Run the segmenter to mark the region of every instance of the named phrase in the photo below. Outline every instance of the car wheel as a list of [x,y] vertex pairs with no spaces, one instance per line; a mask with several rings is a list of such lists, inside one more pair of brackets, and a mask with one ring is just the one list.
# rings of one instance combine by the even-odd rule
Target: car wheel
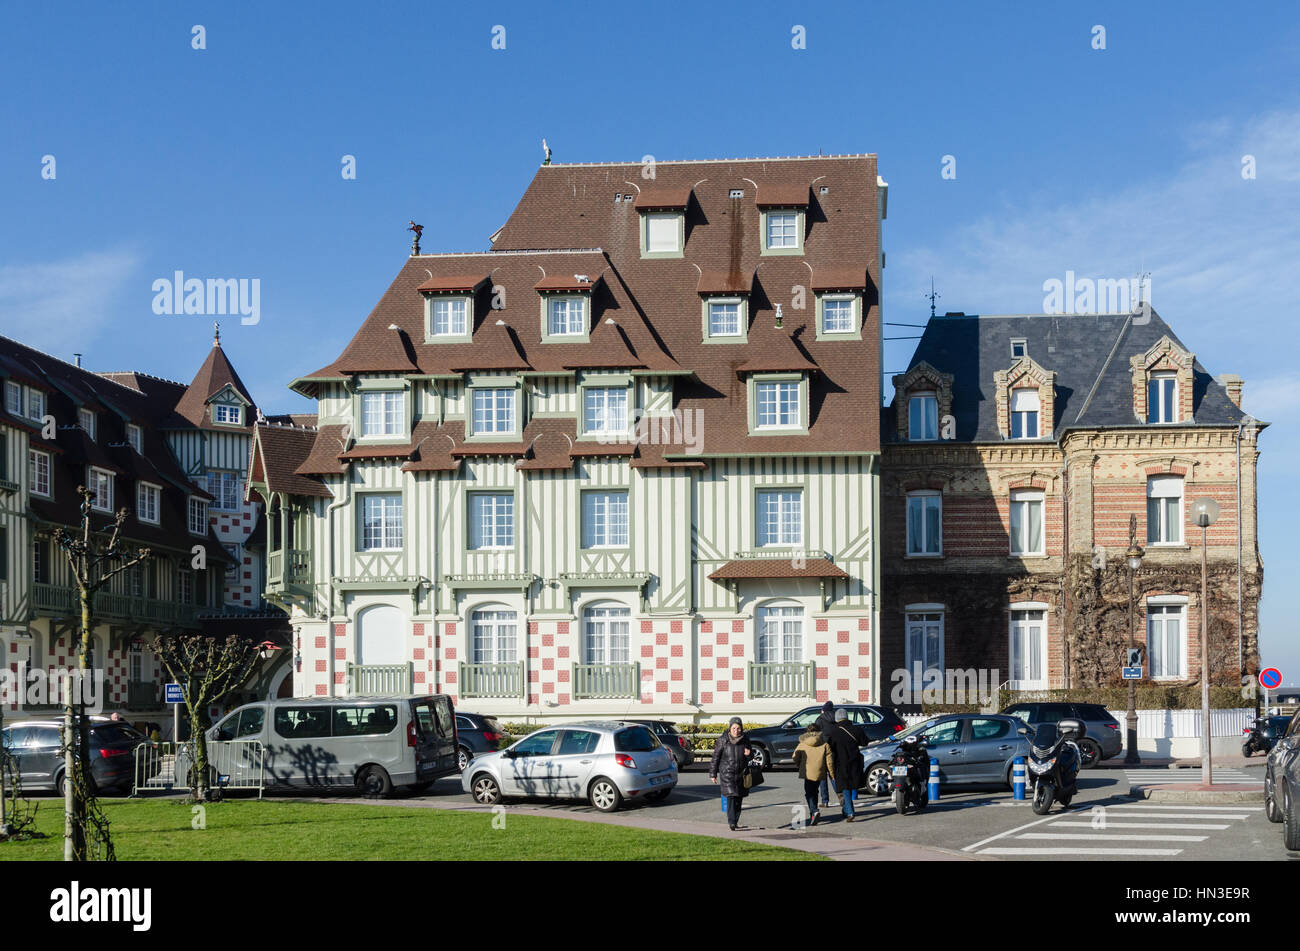
[[616,811],[621,804],[622,797],[615,783],[607,778],[599,777],[589,786],[589,802],[600,811],[608,813]]
[[1081,754],[1081,768],[1092,768],[1102,759],[1102,752],[1100,747],[1095,741],[1088,739],[1084,739],[1079,742],[1079,746]]
[[57,775],[54,782],[54,790],[58,797],[62,798],[66,795],[65,788],[65,779],[64,774],[61,770]]
[[1284,835],[1285,847],[1290,851],[1300,851],[1300,802],[1292,795],[1289,785],[1284,782],[1283,787]]
[[756,743],[753,748],[754,750],[751,760],[751,764],[765,771],[771,769],[771,757],[769,752],[765,746]]
[[359,793],[366,798],[388,798],[392,792],[392,783],[388,773],[380,766],[370,766],[365,768],[358,774],[356,783]]
[[1276,787],[1271,770],[1267,770],[1265,776],[1265,811],[1267,819],[1273,823],[1282,823],[1283,815],[1276,798]]
[[473,756],[466,747],[460,746],[457,750],[457,761],[458,771],[463,772],[467,767]]
[[475,777],[471,785],[471,792],[475,801],[482,805],[494,805],[500,803],[502,799],[501,790],[495,779],[486,774],[481,774]]
[[672,790],[671,789],[659,790],[648,794],[644,797],[647,801],[656,802],[661,802],[667,799]]
[[866,774],[866,788],[875,796],[884,796],[888,795],[892,781],[890,766],[888,762],[880,762],[869,767]]

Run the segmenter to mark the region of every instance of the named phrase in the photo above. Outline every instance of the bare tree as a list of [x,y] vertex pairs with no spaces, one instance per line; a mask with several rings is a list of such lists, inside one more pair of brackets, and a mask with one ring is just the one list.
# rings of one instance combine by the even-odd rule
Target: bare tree
[[189,785],[195,799],[203,800],[208,797],[210,782],[205,731],[209,724],[207,713],[208,708],[242,685],[252,672],[259,658],[260,643],[231,634],[224,641],[202,634],[164,634],[159,637],[154,648],[172,680],[184,685],[185,704],[190,720],[194,753]]
[[[67,559],[79,598],[80,612],[80,634],[76,645],[81,687],[93,670],[93,610],[95,594],[110,583],[111,578],[150,558],[150,549],[124,550],[121,541],[121,530],[127,515],[125,507],[117,513],[105,539],[102,532],[91,531],[91,504],[95,493],[79,485],[81,525],[78,532],[59,527],[51,535]],[[83,689],[72,689],[74,682],[70,676],[65,683],[64,711],[65,715],[64,745],[65,767],[65,861],[86,861],[93,857],[87,850],[86,824],[97,814],[89,774],[89,725],[85,714]],[[102,835],[107,856],[112,854],[105,824],[95,822]]]

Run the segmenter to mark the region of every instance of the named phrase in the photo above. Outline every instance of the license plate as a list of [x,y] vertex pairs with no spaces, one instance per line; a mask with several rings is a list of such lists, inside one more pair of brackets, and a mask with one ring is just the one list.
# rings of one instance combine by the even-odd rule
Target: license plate
[[894,766],[892,769],[892,775],[896,777],[906,777],[908,774],[908,767],[904,766]]
[[670,781],[672,777],[665,775],[663,776],[658,776],[651,778],[650,785],[654,786],[663,784]]

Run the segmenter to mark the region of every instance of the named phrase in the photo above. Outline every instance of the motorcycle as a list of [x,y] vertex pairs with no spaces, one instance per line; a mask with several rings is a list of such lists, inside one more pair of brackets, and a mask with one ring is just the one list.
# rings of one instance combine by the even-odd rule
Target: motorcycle
[[1031,739],[1031,750],[1027,765],[1028,780],[1032,791],[1032,809],[1035,814],[1046,815],[1055,801],[1067,808],[1077,792],[1077,778],[1083,757],[1077,742],[1086,735],[1086,728],[1081,720],[1069,718],[1054,724],[1042,724],[1036,729],[1027,725],[1018,731]]
[[891,780],[892,797],[898,814],[905,815],[911,806],[919,812],[928,806],[928,791],[929,757],[927,747],[919,736],[910,736],[903,739],[891,759]]
[[1243,756],[1249,758],[1255,750],[1267,753],[1271,751],[1279,738],[1279,732],[1273,718],[1268,715],[1255,718],[1252,726],[1244,730],[1247,735],[1242,748]]

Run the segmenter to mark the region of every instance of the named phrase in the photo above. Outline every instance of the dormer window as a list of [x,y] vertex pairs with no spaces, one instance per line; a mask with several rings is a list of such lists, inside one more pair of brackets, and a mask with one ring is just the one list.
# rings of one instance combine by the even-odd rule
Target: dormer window
[[126,429],[128,442],[133,450],[138,453],[142,453],[142,429],[138,424],[128,423]]
[[584,297],[553,296],[546,299],[547,323],[547,335],[552,337],[559,336],[580,336],[586,334],[586,302]]
[[405,433],[405,391],[375,391],[363,393],[361,397],[361,438],[397,436]]
[[641,228],[642,257],[681,257],[684,243],[684,213],[680,211],[657,211],[643,213]]
[[742,316],[744,308],[743,301],[737,297],[727,299],[715,299],[707,302],[708,316],[708,331],[710,337],[738,337],[742,335]]
[[471,392],[471,432],[473,436],[514,434],[517,430],[516,419],[516,390],[512,387],[472,387]]
[[92,494],[91,507],[98,511],[111,513],[113,509],[113,474],[109,471],[90,466],[88,470],[87,486]]
[[938,402],[936,392],[920,392],[910,395],[908,413],[909,437],[910,441],[919,441],[934,440],[938,438]]
[[766,238],[766,248],[770,250],[779,249],[797,249],[799,245],[799,235],[798,231],[799,213],[792,211],[773,211],[766,214],[765,230]]
[[21,416],[23,403],[22,396],[22,386],[16,382],[10,381],[6,381],[5,386],[5,403],[7,412],[11,415],[16,416]]
[[1150,375],[1148,386],[1148,423],[1171,423],[1178,422],[1178,384],[1176,372],[1158,372]]
[[438,297],[431,300],[431,335],[435,337],[467,337],[469,333],[470,298],[466,297]]
[[761,254],[766,255],[794,255],[803,253],[806,212],[809,202],[809,188],[805,185],[768,185],[759,187],[755,200],[760,213]]
[[1025,356],[1027,352],[1025,338],[1013,338],[1010,343],[1011,352],[1011,356],[1013,360],[1019,359]]
[[1040,399],[1037,389],[1019,388],[1011,391],[1010,410],[1011,439],[1039,438],[1039,429]]
[[214,422],[218,424],[231,425],[241,425],[243,420],[243,408],[237,404],[214,403],[213,412]]
[[78,411],[78,425],[89,437],[93,442],[96,438],[96,414],[91,410],[81,407]]
[[750,377],[748,384],[749,412],[749,429],[751,435],[785,434],[806,432],[808,427],[808,377],[801,373],[788,372],[759,374]]
[[820,293],[817,297],[817,339],[860,339],[861,317],[860,311],[861,297],[855,293]]

